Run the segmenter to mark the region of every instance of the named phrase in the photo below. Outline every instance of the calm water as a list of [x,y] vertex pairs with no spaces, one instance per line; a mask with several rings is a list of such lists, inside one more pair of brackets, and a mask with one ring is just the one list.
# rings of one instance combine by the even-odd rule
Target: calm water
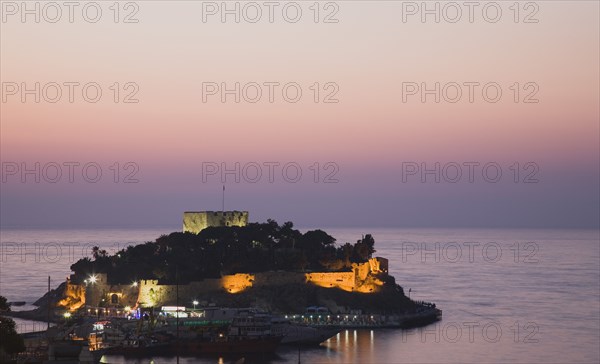
[[[424,328],[406,331],[398,330],[351,330],[342,332],[319,348],[301,350],[301,360],[305,363],[472,363],[501,362],[512,363],[551,362],[599,363],[600,359],[600,239],[598,230],[510,230],[442,229],[366,229],[325,229],[341,242],[358,240],[364,233],[372,233],[376,241],[377,256],[388,257],[390,265],[390,272],[414,299],[436,302],[443,311],[443,321]],[[89,256],[89,249],[96,244],[112,253],[126,245],[152,240],[170,229],[122,230],[5,230],[1,231],[0,293],[12,301],[25,301],[29,304],[45,293],[48,275],[52,276],[53,287],[69,275],[69,265],[83,256]],[[282,348],[270,361],[276,363],[297,362],[298,352],[293,348]],[[207,358],[182,358],[181,363],[212,363],[233,361],[229,359]],[[119,357],[107,357],[104,362],[147,363],[151,360],[125,360]],[[19,321],[21,330],[31,330],[33,324]],[[154,358],[155,363],[175,363],[174,359]]]

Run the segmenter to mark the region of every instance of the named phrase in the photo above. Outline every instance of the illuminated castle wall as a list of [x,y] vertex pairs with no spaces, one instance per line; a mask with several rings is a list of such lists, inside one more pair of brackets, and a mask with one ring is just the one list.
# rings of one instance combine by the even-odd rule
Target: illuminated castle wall
[[183,232],[198,233],[208,227],[233,226],[247,226],[249,214],[247,211],[201,211],[199,212],[184,212],[183,217]]
[[[201,294],[224,290],[229,293],[234,294],[256,287],[263,287],[293,284],[312,284],[327,288],[341,289],[350,292],[372,293],[377,292],[384,283],[380,278],[380,274],[387,275],[388,265],[387,259],[378,257],[370,259],[367,263],[354,264],[351,272],[314,272],[310,273],[296,272],[264,272],[252,274],[242,273],[230,275],[225,275],[220,278],[206,279],[179,286],[179,296],[181,301],[190,302]],[[173,285],[167,285],[159,284],[157,280],[142,280],[139,284],[139,291],[138,302],[141,307],[153,307],[174,304],[175,300],[177,287]]]
[[86,288],[84,285],[72,284],[68,278],[63,293],[63,298],[58,302],[58,306],[73,311],[78,309],[85,305],[86,301]]
[[74,311],[84,306],[112,308],[120,308],[128,306],[133,307],[137,304],[140,290],[138,284],[134,285],[133,284],[117,285],[110,284],[105,273],[94,274],[95,282],[87,282],[80,284],[73,284],[68,278],[62,295],[63,297],[57,304],[58,307]]
[[252,274],[242,273],[225,275],[220,278],[209,278],[179,286],[173,285],[159,284],[158,280],[141,280],[135,284],[113,285],[108,282],[106,274],[96,274],[94,283],[72,284],[68,281],[59,306],[71,310],[75,310],[86,305],[92,307],[105,307],[122,308],[128,306],[157,307],[174,304],[177,288],[181,302],[190,302],[199,295],[219,291],[224,291],[234,294],[256,287],[265,287],[292,284],[312,284],[322,287],[340,289],[350,292],[372,293],[377,292],[384,283],[381,279],[388,271],[388,259],[377,257],[363,263],[352,265],[352,270],[347,272],[264,272]]
[[255,277],[253,274],[238,273],[240,274],[226,275],[220,278],[211,278],[200,281],[195,281],[181,286],[171,285],[159,284],[157,280],[144,280],[140,281],[139,288],[138,304],[143,307],[159,307],[163,305],[175,305],[177,289],[181,302],[190,302],[199,295],[224,290],[233,294],[237,293],[252,287]]
[[357,292],[366,293],[377,292],[384,283],[380,278],[380,275],[387,275],[388,271],[388,259],[379,257],[369,259],[366,263],[352,263],[352,272],[315,272],[306,274],[306,282],[327,288],[335,288],[344,290],[350,292]]

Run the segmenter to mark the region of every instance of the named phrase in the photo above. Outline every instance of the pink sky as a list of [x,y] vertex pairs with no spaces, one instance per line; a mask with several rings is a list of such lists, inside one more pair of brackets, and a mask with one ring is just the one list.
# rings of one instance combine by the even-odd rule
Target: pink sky
[[[58,103],[21,102],[20,95],[7,95],[1,106],[1,162],[98,162],[106,175],[113,162],[135,161],[140,167],[138,185],[111,184],[108,176],[99,183],[22,183],[12,176],[2,185],[2,224],[19,225],[45,221],[51,224],[137,224],[179,221],[180,210],[220,208],[220,180],[201,181],[202,162],[298,162],[306,177],[299,183],[229,183],[229,208],[248,209],[256,220],[272,217],[311,225],[376,225],[545,226],[598,226],[599,102],[599,7],[597,1],[539,2],[538,23],[515,23],[508,3],[502,3],[503,15],[498,23],[488,23],[476,11],[475,21],[421,23],[417,16],[402,22],[402,2],[339,2],[338,23],[314,24],[310,3],[300,3],[304,14],[298,23],[290,23],[277,16],[273,23],[221,22],[216,15],[203,24],[201,2],[146,2],[138,2],[137,24],[114,24],[108,3],[102,3],[103,15],[98,23],[88,23],[76,15],[75,22],[21,22],[18,15],[8,16],[1,24],[1,77],[3,85],[57,82],[99,83],[104,93],[96,104],[85,102],[78,93],[74,103],[67,102],[65,93]],[[439,163],[474,161],[500,163],[506,176],[501,183],[402,183],[400,172],[403,161]],[[202,83],[297,82],[304,92],[299,103],[286,103],[278,92],[273,103],[266,102],[266,95],[257,103],[220,102],[218,94],[202,103]],[[402,82],[434,83],[496,82],[504,92],[498,103],[488,103],[477,93],[472,104],[465,94],[458,103],[422,103],[417,95],[402,103]],[[509,165],[534,161],[540,168],[538,184],[512,183]],[[335,162],[339,167],[338,184],[312,183],[309,167],[314,163]],[[110,84],[132,82],[139,86],[136,104],[114,103]],[[336,83],[338,104],[314,103],[311,84]],[[538,103],[513,102],[513,83],[536,83]],[[348,211],[361,209],[367,216],[349,216]],[[495,211],[480,218],[485,205]],[[521,90],[519,101],[529,92]],[[321,89],[320,100],[329,92]]]

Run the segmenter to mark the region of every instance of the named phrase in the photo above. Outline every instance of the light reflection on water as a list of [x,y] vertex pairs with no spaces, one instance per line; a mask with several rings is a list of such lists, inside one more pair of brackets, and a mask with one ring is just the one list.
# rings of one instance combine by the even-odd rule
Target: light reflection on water
[[[364,329],[358,330],[346,330],[338,334],[317,347],[297,347],[293,345],[280,347],[275,354],[268,356],[250,356],[212,357],[180,357],[180,363],[234,363],[240,361],[243,357],[244,363],[260,363],[264,362],[273,363],[297,363],[299,355],[301,363],[382,363],[383,358],[375,355],[376,331]],[[130,364],[147,363],[153,361],[157,363],[177,363],[175,358],[132,359],[121,356],[103,356],[102,363],[125,363]]]
[[[442,321],[424,328],[409,330],[345,330],[318,348],[301,348],[302,363],[392,363],[415,362],[423,363],[560,362],[600,363],[600,248],[598,231],[578,230],[390,229],[325,229],[342,243],[355,241],[367,233],[372,233],[376,241],[376,255],[389,258],[390,272],[405,289],[412,288],[411,298],[435,302],[444,312]],[[0,293],[13,301],[33,301],[45,293],[47,275],[52,275],[54,287],[69,274],[69,267],[73,262],[65,258],[53,263],[36,262],[30,254],[24,257],[3,255],[0,260]],[[141,242],[155,238],[164,232],[154,230],[58,231],[1,231],[2,244],[13,242],[71,242],[92,243],[110,249],[124,242]],[[480,250],[470,262],[464,242],[497,243],[502,254],[496,262],[485,261]],[[273,358],[247,358],[246,362],[297,363],[298,348],[282,347]],[[409,249],[422,243],[430,244],[428,250],[437,242],[448,248],[437,261],[430,255],[413,254]],[[184,358],[180,363],[231,363],[236,358]],[[535,254],[536,262],[523,262],[523,248],[526,242],[535,242],[538,249]],[[463,259],[453,261],[451,242],[463,247]],[[127,360],[111,356],[108,362],[131,363],[150,363],[150,359]],[[154,363],[175,363],[173,358],[154,358]]]

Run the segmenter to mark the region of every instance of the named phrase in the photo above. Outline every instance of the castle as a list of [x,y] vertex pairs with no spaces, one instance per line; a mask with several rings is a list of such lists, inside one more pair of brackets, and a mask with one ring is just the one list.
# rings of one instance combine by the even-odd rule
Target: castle
[[205,211],[193,212],[184,212],[183,217],[183,232],[188,232],[196,234],[208,227],[235,226],[246,226],[248,223],[249,213],[246,211]]
[[[371,293],[379,291],[388,273],[388,260],[380,257],[374,257],[363,263],[353,263],[351,271],[335,272],[294,272],[286,271],[251,273],[242,273],[223,275],[219,278],[208,278],[182,285],[160,284],[158,280],[143,280],[129,284],[111,284],[104,272],[89,277],[81,283],[73,283],[68,278],[63,293],[63,298],[57,306],[73,311],[87,306],[89,310],[100,307],[117,312],[126,307],[159,307],[165,305],[174,304],[177,290],[182,302],[190,302],[200,295],[213,293],[218,291],[234,294],[256,287],[278,286],[290,284],[312,284],[322,287],[339,289],[350,292]],[[234,226],[247,226],[249,215],[247,211],[204,211],[200,212],[183,212],[183,232],[198,233],[207,227]]]

